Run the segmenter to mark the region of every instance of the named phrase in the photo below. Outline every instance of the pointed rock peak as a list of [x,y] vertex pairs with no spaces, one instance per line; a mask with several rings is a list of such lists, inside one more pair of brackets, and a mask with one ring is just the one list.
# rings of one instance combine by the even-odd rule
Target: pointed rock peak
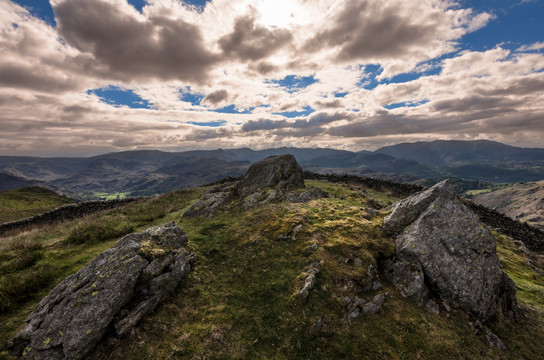
[[297,188],[304,187],[304,176],[301,168],[293,155],[288,154],[286,155],[271,156],[252,165],[236,186],[235,191],[242,197],[255,193],[257,190],[265,188],[275,188],[279,190],[284,190],[290,187]]
[[447,179],[438,183],[433,186],[411,196],[397,203],[389,216],[385,218],[384,226],[384,230],[387,235],[392,235],[400,233],[405,227],[409,225],[421,215],[426,210],[429,205],[439,197],[443,197],[452,199],[457,198],[457,196],[452,187],[450,181]]

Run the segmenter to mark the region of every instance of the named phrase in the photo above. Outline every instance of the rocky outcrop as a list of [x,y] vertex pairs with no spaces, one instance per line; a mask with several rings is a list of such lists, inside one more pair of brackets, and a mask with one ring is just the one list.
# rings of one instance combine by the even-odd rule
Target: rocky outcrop
[[233,191],[234,185],[227,183],[213,188],[208,191],[183,214],[183,217],[211,217],[221,209],[233,198]]
[[163,301],[172,295],[190,268],[196,257],[183,248],[187,243],[188,237],[181,228],[171,223],[162,226],[151,228],[143,232],[130,234],[124,237],[112,248],[102,253],[78,272],[66,278],[58,285],[41,301],[27,319],[27,325],[9,342],[8,347],[14,355],[24,359],[80,359],[93,349],[108,332],[120,335],[127,333],[143,316],[152,311]]
[[183,217],[211,217],[226,206],[231,200],[238,199],[244,207],[249,208],[262,204],[268,203],[286,198],[286,191],[291,188],[297,188],[304,187],[304,178],[302,170],[292,155],[281,155],[277,156],[272,156],[253,164],[248,170],[245,175],[236,182],[222,184],[210,190],[203,195],[202,198],[192,205],[190,209],[184,213]]
[[295,203],[303,203],[318,199],[325,198],[329,198],[331,197],[329,193],[322,189],[317,187],[310,187],[310,188],[297,195],[289,194],[288,196],[288,200]]
[[486,322],[491,320],[499,314],[515,314],[517,307],[515,296],[515,283],[501,270],[496,252],[496,242],[486,227],[479,221],[477,216],[459,200],[448,181],[444,181],[396,204],[391,214],[385,219],[384,226],[385,232],[396,237],[396,257],[388,266],[387,274],[390,279],[402,293],[422,305],[428,306],[431,310],[438,311],[437,303],[442,303],[445,308],[459,308],[466,312],[473,318]]
[[293,155],[285,155],[271,156],[263,160],[253,164],[242,178],[237,184],[235,188],[236,194],[243,198],[256,192],[260,189],[270,188],[274,188],[279,191],[284,191],[290,188],[297,188],[304,187],[304,174]]

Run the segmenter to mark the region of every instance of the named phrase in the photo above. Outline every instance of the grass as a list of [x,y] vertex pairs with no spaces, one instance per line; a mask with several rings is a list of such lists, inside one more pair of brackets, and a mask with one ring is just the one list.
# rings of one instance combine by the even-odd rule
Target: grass
[[13,234],[0,237],[0,325],[0,345],[12,337],[39,300],[43,297],[60,281],[65,277],[76,272],[97,255],[113,246],[121,236],[134,231],[138,231],[173,220],[172,214],[187,206],[192,199],[201,195],[203,190],[199,189],[192,191],[178,191],[160,197],[139,201],[111,210],[89,215],[83,218],[59,224],[38,227]]
[[[380,235],[386,210],[380,210],[397,200],[387,194],[321,182],[306,182],[325,189],[336,197],[303,204],[270,204],[247,211],[235,206],[211,218],[186,219],[181,217],[186,208],[202,194],[203,189],[169,194],[40,231],[16,235],[2,243],[7,254],[21,254],[21,269],[32,269],[41,264],[54,266],[54,279],[34,291],[32,297],[19,303],[0,317],[2,342],[13,336],[35,304],[62,277],[74,272],[97,254],[115,243],[116,239],[97,239],[80,242],[66,242],[75,227],[87,228],[92,224],[114,227],[106,224],[131,224],[136,232],[152,225],[174,220],[189,234],[189,247],[198,255],[198,261],[177,295],[154,314],[143,319],[131,335],[123,338],[111,338],[102,343],[89,359],[169,359],[319,359],[348,358],[395,359],[537,359],[544,354],[544,319],[538,309],[544,308],[542,284],[509,239],[501,237],[497,243],[503,267],[518,285],[518,299],[528,315],[518,322],[503,320],[493,328],[510,349],[505,353],[489,348],[484,335],[474,335],[464,314],[455,310],[435,315],[404,298],[380,274],[384,289],[358,293],[357,287],[366,285],[366,268],[395,253],[393,241]],[[384,291],[389,294],[382,310],[374,316],[364,316],[349,322],[342,321],[347,311],[342,302],[344,296],[369,298]],[[298,295],[310,264],[317,261],[324,263],[314,288],[306,300]],[[320,318],[324,324],[321,335],[315,338],[308,330]],[[354,258],[362,259],[363,267],[354,265]],[[295,236],[293,229],[299,225],[303,225]],[[0,257],[0,264],[9,261]],[[14,245],[25,240],[22,246]]]
[[73,203],[74,201],[64,196],[59,195],[50,190],[38,187],[24,187],[18,190],[0,191],[0,223],[18,220],[40,214],[66,204]]

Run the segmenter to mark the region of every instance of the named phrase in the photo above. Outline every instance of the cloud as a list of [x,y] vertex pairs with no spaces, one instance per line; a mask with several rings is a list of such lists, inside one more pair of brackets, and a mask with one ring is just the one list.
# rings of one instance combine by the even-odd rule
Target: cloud
[[[397,0],[323,0],[283,2],[296,10],[293,18],[281,22],[271,13],[264,14],[260,2],[248,0],[211,0],[204,8],[196,9],[178,0],[149,0],[140,13],[124,0],[51,0],[59,27],[49,25],[10,0],[0,0],[0,154],[70,155],[142,148],[178,149],[229,147],[319,146],[352,149],[372,148],[401,141],[486,138],[527,146],[541,146],[544,90],[544,56],[542,43],[523,45],[513,52],[494,43],[485,51],[463,49],[463,35],[487,25],[492,18],[490,14],[465,8],[455,1],[435,0],[412,2]],[[111,106],[89,91],[108,87],[126,89],[154,106],[151,110]],[[237,114],[222,113],[220,124],[215,109],[231,105],[236,109],[247,109],[251,113]],[[303,111],[309,108],[317,111],[310,115],[287,118],[277,113]],[[315,81],[292,89],[297,80],[310,78]],[[386,110],[384,106],[403,103],[415,105]]]
[[305,43],[303,49],[309,52],[318,52],[328,48],[335,49],[335,61],[345,63],[356,61],[375,63],[391,62],[382,75],[393,76],[395,72],[409,71],[420,62],[453,51],[456,46],[455,41],[468,32],[474,31],[486,25],[492,16],[486,13],[474,14],[470,11],[453,9],[450,3],[437,1],[424,2],[349,0],[344,2],[343,8],[320,30]]
[[229,97],[228,91],[221,89],[222,90],[217,90],[205,96],[203,100],[202,99],[202,103],[207,104],[215,105],[225,100]]
[[94,0],[90,1],[66,0],[57,0],[52,2],[58,25],[59,33],[68,43],[84,53],[92,54],[98,65],[106,67],[110,78],[132,81],[150,79],[175,80],[187,80],[199,83],[206,81],[211,68],[220,58],[205,47],[200,28],[181,19],[174,19],[158,16],[142,19],[138,12],[123,1]]
[[[264,27],[255,24],[255,18],[251,16],[241,17],[236,20],[233,32],[221,38],[218,42],[223,52],[223,56],[229,58],[233,57],[243,61],[256,61],[268,57],[290,43],[293,38],[292,34],[286,29],[278,29],[270,30]],[[266,65],[260,69],[266,70]]]
[[539,42],[529,45],[524,45],[518,48],[517,51],[519,52],[534,51],[538,51],[544,49],[544,42]]

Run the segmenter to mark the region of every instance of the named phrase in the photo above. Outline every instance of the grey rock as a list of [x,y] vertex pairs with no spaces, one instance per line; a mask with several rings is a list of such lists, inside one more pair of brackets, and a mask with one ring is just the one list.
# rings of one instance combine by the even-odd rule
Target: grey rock
[[194,217],[210,217],[215,215],[219,211],[225,208],[226,205],[235,199],[239,199],[243,206],[247,208],[251,208],[260,205],[283,200],[286,196],[286,191],[291,188],[304,188],[304,179],[302,170],[292,155],[281,155],[269,157],[252,165],[241,179],[236,183],[228,183],[215,187],[207,192],[184,213],[183,217],[191,218]]
[[300,295],[304,298],[306,298],[309,294],[309,293],[315,286],[316,277],[319,272],[321,268],[321,264],[318,262],[316,262],[311,264],[308,272],[308,276],[305,279],[303,288],[300,291]]
[[267,188],[275,188],[281,191],[285,190],[290,187],[299,188],[304,186],[304,178],[302,170],[293,155],[280,155],[278,156],[271,156],[265,159],[251,165],[247,172],[237,184],[235,188],[236,194],[243,198],[256,192],[257,190]]
[[396,234],[396,259],[388,266],[387,273],[389,278],[404,295],[424,306],[432,296],[453,308],[460,308],[471,316],[484,322],[490,321],[500,313],[517,316],[517,303],[515,297],[515,283],[501,270],[496,252],[496,242],[488,230],[479,220],[477,216],[460,201],[448,182],[444,181],[428,189],[399,202],[385,221],[384,226],[388,234]]
[[317,187],[310,187],[309,189],[303,192],[298,195],[289,194],[288,200],[295,203],[303,203],[318,199],[325,198],[329,198],[331,197],[329,193],[322,189]]
[[361,306],[361,313],[365,315],[373,315],[379,312],[383,305],[385,301],[385,295],[383,294],[378,294],[370,301],[366,303]]
[[230,187],[222,185],[216,188],[209,190],[184,213],[183,217],[189,218],[196,217],[210,217],[216,214],[220,210],[231,200],[233,196],[232,189],[232,184]]
[[7,344],[13,355],[25,359],[81,359],[99,343],[109,329],[114,329],[120,336],[131,329],[141,318],[154,309],[177,289],[185,275],[190,269],[195,257],[183,248],[187,243],[187,235],[172,222],[163,226],[151,228],[143,232],[130,234],[124,237],[112,248],[102,253],[75,274],[67,277],[52,290],[36,307],[26,320],[26,326]]
[[488,330],[487,331],[486,337],[490,347],[493,347],[503,351],[507,350],[506,346],[504,344],[500,338],[495,334]]

